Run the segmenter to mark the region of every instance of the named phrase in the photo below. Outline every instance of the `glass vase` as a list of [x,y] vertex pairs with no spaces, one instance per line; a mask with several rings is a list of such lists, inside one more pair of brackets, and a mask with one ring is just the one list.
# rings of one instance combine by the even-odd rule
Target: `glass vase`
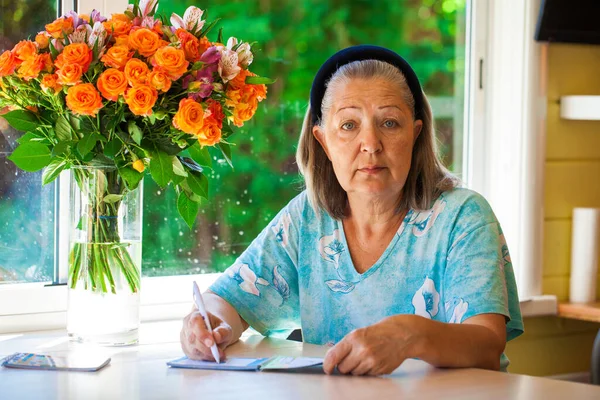
[[71,173],[70,196],[70,223],[67,324],[68,334],[71,340],[113,346],[136,344],[138,340],[141,271],[142,203],[142,182],[133,190],[128,189],[115,167],[73,167]]

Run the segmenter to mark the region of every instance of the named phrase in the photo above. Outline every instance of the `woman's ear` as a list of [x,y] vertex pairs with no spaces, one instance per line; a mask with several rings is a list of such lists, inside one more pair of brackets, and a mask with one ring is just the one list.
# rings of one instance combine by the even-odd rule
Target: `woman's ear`
[[327,146],[325,138],[325,133],[322,128],[317,125],[315,125],[312,129],[312,133],[315,138],[321,145],[329,160],[331,160]]
[[415,122],[414,120],[413,135],[414,137],[413,141],[413,145],[415,144],[421,132],[423,127],[423,123],[422,120],[416,120]]

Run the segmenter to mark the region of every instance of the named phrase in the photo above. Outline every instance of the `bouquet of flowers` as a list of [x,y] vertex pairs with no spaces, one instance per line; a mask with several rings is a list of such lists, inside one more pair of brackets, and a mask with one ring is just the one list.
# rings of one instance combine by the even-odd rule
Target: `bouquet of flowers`
[[[234,126],[240,127],[254,115],[258,105],[266,96],[266,84],[273,83],[270,79],[257,76],[248,69],[253,60],[251,44],[232,37],[224,43],[220,29],[216,41],[210,41],[207,36],[217,21],[207,24],[199,7],[189,7],[182,18],[174,13],[170,18],[157,14],[158,0],[137,0],[122,14],[113,14],[109,20],[94,10],[88,15],[71,12],[46,25],[33,41],[25,40],[0,55],[0,108],[11,110],[2,116],[16,129],[25,132],[9,159],[25,171],[43,170],[43,185],[53,181],[63,170],[71,168],[80,190],[87,195],[90,210],[79,223],[88,226],[91,247],[75,244],[71,251],[70,284],[73,288],[81,273],[82,259],[88,260],[87,282],[95,289],[116,291],[109,265],[117,265],[125,276],[133,293],[139,289],[139,274],[134,273],[134,263],[120,241],[117,225],[110,220],[118,214],[121,201],[128,192],[135,190],[147,170],[161,188],[172,184],[178,193],[177,208],[190,228],[197,215],[201,198],[207,198],[208,182],[202,168],[212,165],[208,146],[219,149],[224,159],[231,165],[230,137]],[[101,183],[92,188],[84,182],[94,173],[99,174]],[[92,172],[94,167],[103,167],[99,172]]]

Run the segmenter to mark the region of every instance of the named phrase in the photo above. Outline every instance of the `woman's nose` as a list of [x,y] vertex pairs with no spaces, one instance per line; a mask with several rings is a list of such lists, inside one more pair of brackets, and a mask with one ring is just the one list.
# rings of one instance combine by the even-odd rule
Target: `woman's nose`
[[361,151],[369,153],[374,153],[378,152],[382,150],[382,145],[377,127],[372,124],[368,124],[365,128],[362,129],[361,136]]

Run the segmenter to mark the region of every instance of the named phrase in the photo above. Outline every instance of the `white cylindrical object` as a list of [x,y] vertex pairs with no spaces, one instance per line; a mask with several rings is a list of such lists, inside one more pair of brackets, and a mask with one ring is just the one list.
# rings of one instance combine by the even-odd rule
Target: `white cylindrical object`
[[577,208],[573,209],[572,228],[571,259],[570,302],[577,303],[588,303],[595,302],[596,298],[596,288],[598,264],[598,258],[600,242],[600,209],[596,208]]
[[582,95],[580,96],[562,96],[560,99],[560,115],[562,119],[581,120],[600,120],[600,95]]

